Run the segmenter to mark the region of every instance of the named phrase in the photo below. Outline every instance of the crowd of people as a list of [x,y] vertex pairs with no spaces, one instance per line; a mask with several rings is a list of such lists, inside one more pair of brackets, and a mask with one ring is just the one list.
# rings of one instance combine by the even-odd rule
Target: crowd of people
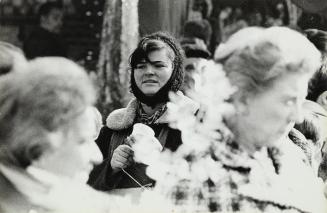
[[[170,93],[176,93],[175,99],[186,104],[195,118],[205,111],[205,106],[192,98],[202,77],[201,61],[211,61],[221,67],[235,91],[226,101],[233,106],[234,111],[223,115],[228,132],[223,139],[217,139],[218,149],[212,151],[211,159],[219,168],[216,180],[207,180],[211,186],[210,192],[215,200],[210,199],[207,211],[220,212],[298,212],[323,213],[327,211],[327,154],[327,86],[326,66],[327,32],[311,29],[303,34],[289,28],[277,26],[267,28],[257,27],[246,27],[233,34],[219,45],[213,55],[208,49],[209,37],[205,36],[209,31],[206,24],[192,20],[186,24],[184,37],[179,41],[165,32],[155,32],[140,39],[129,60],[131,93],[134,97],[125,108],[117,109],[110,113],[103,124],[101,115],[94,105],[97,96],[95,87],[84,69],[71,60],[53,55],[42,57],[36,53],[38,45],[25,46],[27,53],[4,41],[0,43],[0,212],[7,213],[44,212],[66,213],[71,212],[133,212],[124,196],[136,189],[139,194],[154,188],[157,182],[147,174],[148,165],[135,161],[134,145],[141,140],[159,143],[159,152],[175,153],[186,142],[184,133],[170,125],[169,110]],[[57,9],[49,13],[49,8],[43,8],[40,14],[41,27],[50,19],[57,19],[55,30],[60,25],[62,13]],[[154,131],[141,127],[142,138],[134,134],[136,124],[143,124]],[[35,42],[39,42],[36,35],[29,38]],[[118,190],[125,192],[117,196]],[[213,91],[218,94],[225,91]],[[53,49],[61,47],[56,44]],[[217,132],[221,131],[217,125]]]

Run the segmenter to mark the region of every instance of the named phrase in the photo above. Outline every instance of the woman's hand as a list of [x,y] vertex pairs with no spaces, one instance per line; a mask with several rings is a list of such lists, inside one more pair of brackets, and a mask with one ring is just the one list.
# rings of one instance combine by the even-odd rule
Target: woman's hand
[[116,171],[127,167],[131,165],[134,161],[133,162],[133,157],[134,153],[131,147],[125,144],[121,145],[120,145],[115,149],[110,163],[113,170]]

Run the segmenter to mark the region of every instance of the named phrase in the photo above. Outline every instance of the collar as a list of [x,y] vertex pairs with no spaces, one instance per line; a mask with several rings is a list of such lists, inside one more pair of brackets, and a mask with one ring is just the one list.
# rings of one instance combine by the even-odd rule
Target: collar
[[139,101],[138,107],[138,111],[137,122],[144,123],[142,124],[150,125],[156,122],[158,118],[159,118],[165,113],[167,109],[167,105],[165,104],[158,109],[151,115],[149,116],[144,110],[140,102]]
[[265,159],[266,162],[268,158],[268,157],[266,148],[261,148],[263,149],[257,151],[252,155],[250,154],[246,151],[234,141],[228,141],[226,142],[219,143],[219,144],[216,148],[217,152],[216,156],[218,157],[220,162],[226,167],[233,170],[243,171],[247,171],[250,172],[252,167],[253,167],[254,162],[259,159]]
[[13,185],[17,190],[20,193],[26,197],[30,203],[38,209],[53,212],[77,212],[81,213],[96,212],[104,212],[114,210],[111,212],[116,212],[119,207],[117,204],[122,201],[119,197],[110,196],[104,193],[96,191],[89,186],[83,183],[77,182],[69,178],[58,176],[45,170],[30,166],[25,170],[23,169],[5,165],[0,163],[0,171]]
[[[126,108],[123,108],[115,110],[111,113],[109,115],[106,120],[106,124],[110,129],[115,130],[121,130],[126,129],[130,127],[134,124],[135,119],[137,115],[138,106],[138,102],[137,99],[133,98],[128,104]],[[189,103],[191,108],[193,108],[194,112],[195,113],[199,106],[196,102],[189,98],[185,96],[184,96],[182,92],[178,91],[177,93],[178,97],[187,103]],[[157,124],[164,123],[168,123],[168,114],[167,110],[153,123]]]

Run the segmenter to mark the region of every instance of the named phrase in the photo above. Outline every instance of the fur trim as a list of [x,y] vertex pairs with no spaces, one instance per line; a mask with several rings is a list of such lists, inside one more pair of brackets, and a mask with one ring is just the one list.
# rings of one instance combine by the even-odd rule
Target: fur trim
[[128,104],[126,108],[123,108],[115,110],[111,113],[109,115],[106,120],[106,123],[109,128],[115,130],[119,130],[126,129],[132,125],[136,116],[137,105],[138,105],[137,101],[134,97]]
[[[130,127],[134,124],[135,116],[136,118],[137,108],[138,104],[137,99],[133,98],[128,104],[126,108],[123,108],[115,110],[111,113],[109,115],[106,120],[106,124],[110,129],[115,130],[121,130],[126,129]],[[191,99],[185,96],[184,96],[182,92],[178,91],[177,94],[183,101],[191,107],[193,108],[194,112],[195,113],[199,108],[199,104],[195,102]],[[167,111],[154,123],[168,123],[168,115]]]

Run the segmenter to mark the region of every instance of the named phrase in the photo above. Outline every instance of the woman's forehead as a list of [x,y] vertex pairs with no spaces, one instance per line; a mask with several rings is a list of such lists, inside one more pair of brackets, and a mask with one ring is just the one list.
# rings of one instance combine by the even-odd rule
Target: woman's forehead
[[153,62],[157,62],[161,61],[166,62],[169,60],[169,61],[173,61],[174,59],[174,53],[167,48],[162,48],[154,50],[148,52],[146,56],[141,58],[139,61],[139,63]]

